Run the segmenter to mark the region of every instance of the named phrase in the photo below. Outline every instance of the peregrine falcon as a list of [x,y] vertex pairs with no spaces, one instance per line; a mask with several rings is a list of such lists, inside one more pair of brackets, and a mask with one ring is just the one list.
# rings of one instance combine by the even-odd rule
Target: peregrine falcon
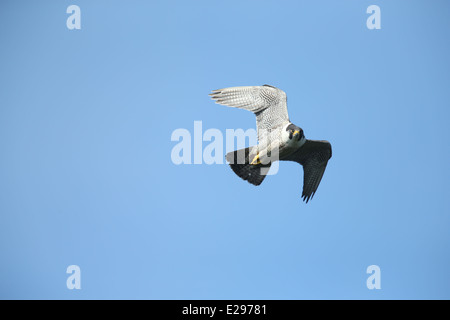
[[258,145],[230,152],[225,156],[232,170],[241,178],[256,186],[262,183],[273,161],[280,160],[293,161],[303,165],[304,176],[302,198],[307,203],[314,195],[321,181],[328,162],[332,155],[331,144],[327,141],[309,140],[305,138],[303,130],[292,123],[289,119],[287,108],[287,100],[285,92],[275,87],[268,85],[261,86],[246,86],[225,88],[212,91],[210,95],[215,102],[222,105],[248,110],[254,113],[256,117],[257,127]]

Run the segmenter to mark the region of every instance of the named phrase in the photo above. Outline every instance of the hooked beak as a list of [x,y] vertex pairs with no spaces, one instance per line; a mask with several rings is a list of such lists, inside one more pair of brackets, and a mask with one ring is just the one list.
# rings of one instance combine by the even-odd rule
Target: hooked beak
[[298,141],[299,140],[301,139],[300,132],[299,130],[295,130],[293,134],[294,137],[298,137]]

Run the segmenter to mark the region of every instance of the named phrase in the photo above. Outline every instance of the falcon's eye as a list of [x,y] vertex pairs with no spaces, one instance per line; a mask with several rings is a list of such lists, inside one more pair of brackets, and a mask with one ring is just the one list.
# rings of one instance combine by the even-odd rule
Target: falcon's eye
[[289,133],[289,139],[291,140],[293,137],[293,130],[290,130]]

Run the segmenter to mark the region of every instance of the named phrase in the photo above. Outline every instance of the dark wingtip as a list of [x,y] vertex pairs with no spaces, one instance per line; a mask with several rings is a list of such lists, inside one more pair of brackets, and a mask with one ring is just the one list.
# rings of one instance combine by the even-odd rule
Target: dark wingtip
[[302,194],[302,198],[305,203],[307,204],[312,197],[311,195]]

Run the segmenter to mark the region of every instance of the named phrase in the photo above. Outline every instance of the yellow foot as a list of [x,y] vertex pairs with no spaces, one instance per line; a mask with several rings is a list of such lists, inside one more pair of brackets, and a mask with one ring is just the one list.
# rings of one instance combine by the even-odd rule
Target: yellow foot
[[256,165],[261,164],[259,157],[259,154],[257,154],[254,158],[250,164],[252,165]]

